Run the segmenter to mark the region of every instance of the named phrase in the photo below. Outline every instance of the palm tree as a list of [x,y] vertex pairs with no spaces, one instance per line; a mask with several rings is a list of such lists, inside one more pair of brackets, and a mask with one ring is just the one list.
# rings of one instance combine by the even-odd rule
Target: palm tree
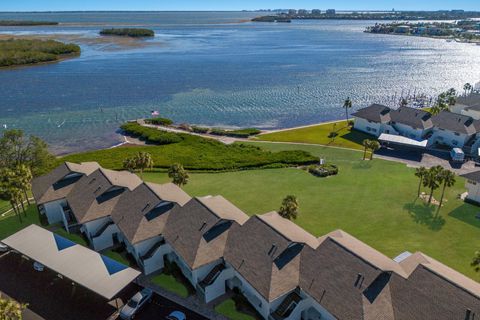
[[123,168],[128,171],[133,173],[135,170],[137,166],[136,158],[134,157],[130,157],[132,158],[126,158],[123,162]]
[[417,168],[415,172],[415,176],[419,178],[419,184],[418,186],[417,197],[421,196],[420,195],[420,191],[423,180],[426,175],[428,171],[424,166]]
[[367,151],[370,147],[371,143],[371,140],[367,139],[365,139],[365,141],[364,139],[362,143],[364,147],[363,161],[364,160],[366,159],[366,155]]
[[474,269],[476,272],[480,272],[480,251],[477,251],[476,250],[475,255],[471,263],[471,266],[475,268]]
[[438,115],[442,110],[438,104],[434,105],[430,110],[430,113],[433,115]]
[[443,187],[440,201],[437,213],[440,209],[442,205],[444,197],[445,189],[448,187],[452,187],[455,183],[456,182],[455,178],[455,174],[451,171],[446,169],[444,169],[440,172],[439,177],[440,183],[443,183]]
[[181,164],[176,163],[171,166],[168,171],[168,175],[172,180],[173,183],[181,187],[182,186],[187,184],[189,179],[189,177],[188,173]]
[[435,166],[435,167],[430,168],[424,178],[423,183],[424,187],[428,187],[430,189],[430,193],[429,197],[428,204],[431,204],[432,199],[434,190],[438,189],[439,185],[440,187],[439,174],[443,171],[443,167],[439,166]]
[[147,168],[151,169],[153,167],[153,163],[154,164],[150,153],[141,151],[141,152],[138,153],[135,158],[136,160],[136,168],[140,169],[140,176],[143,176],[143,171]]
[[375,151],[379,150],[381,146],[379,142],[375,140],[372,140],[370,143],[370,149],[371,151],[370,156],[370,160],[374,159],[373,158],[373,155]]
[[33,178],[32,173],[29,167],[23,164],[21,164],[15,168],[15,173],[17,182],[19,187],[23,192],[26,200],[29,206],[30,206],[30,201],[28,196],[28,192],[31,188],[31,182]]
[[0,297],[0,319],[11,320],[21,320],[23,319],[22,312],[27,306],[27,304],[22,304],[10,299],[6,299],[1,297],[1,294]]
[[0,199],[10,202],[13,211],[19,218],[20,222],[23,222],[19,211],[18,204],[19,200],[22,201],[22,193],[15,182],[15,176],[14,172],[10,169],[6,168],[2,168],[0,172]]
[[351,107],[352,109],[352,102],[350,98],[349,97],[344,101],[343,108],[345,109],[347,125],[348,125],[349,115],[348,111]]
[[299,204],[297,198],[293,195],[289,195],[283,199],[282,204],[278,213],[284,218],[289,220],[296,219],[298,215]]
[[399,105],[401,106],[399,107],[404,107],[408,106],[408,101],[404,98],[403,97],[400,101]]
[[470,83],[466,83],[463,87],[463,89],[465,93],[466,96],[467,94],[467,93],[472,91],[473,88],[471,84]]

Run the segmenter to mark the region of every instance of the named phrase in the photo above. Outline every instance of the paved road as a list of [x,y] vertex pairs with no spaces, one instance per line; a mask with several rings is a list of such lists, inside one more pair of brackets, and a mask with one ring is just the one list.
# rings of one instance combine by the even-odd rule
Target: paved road
[[[68,280],[59,278],[57,274],[48,270],[41,272],[34,271],[32,265],[33,261],[24,259],[19,254],[10,253],[0,257],[0,292],[20,302],[28,303],[28,309],[24,313],[24,320],[97,320],[116,319],[111,316],[117,314],[117,309],[114,303],[108,301],[96,294],[78,285],[74,285]],[[207,319],[175,303],[156,295],[153,300],[136,318],[141,320],[162,319],[173,311],[178,310],[184,312],[189,320],[207,320]],[[123,291],[119,298],[120,304],[125,302],[140,289],[137,285],[132,284]]]

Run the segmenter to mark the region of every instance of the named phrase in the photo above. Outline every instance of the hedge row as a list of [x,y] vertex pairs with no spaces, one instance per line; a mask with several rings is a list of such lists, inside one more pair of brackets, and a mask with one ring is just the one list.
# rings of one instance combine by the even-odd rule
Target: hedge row
[[145,122],[149,124],[167,126],[169,126],[173,124],[173,122],[172,120],[167,118],[163,118],[159,117],[160,118],[155,118],[145,119]]
[[322,165],[313,165],[308,167],[308,172],[318,177],[327,177],[329,176],[338,174],[338,168],[336,165],[330,164],[324,164]]
[[162,145],[177,143],[181,142],[184,139],[181,135],[173,133],[146,127],[142,126],[135,122],[130,122],[122,125],[121,129],[127,133],[133,136],[138,137],[151,143]]

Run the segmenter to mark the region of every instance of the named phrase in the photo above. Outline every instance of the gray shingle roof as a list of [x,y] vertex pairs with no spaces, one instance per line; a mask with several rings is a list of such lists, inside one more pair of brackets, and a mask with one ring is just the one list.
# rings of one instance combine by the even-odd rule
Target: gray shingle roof
[[457,104],[461,104],[469,107],[468,108],[468,109],[477,110],[475,111],[480,111],[480,93],[472,93],[466,96],[461,96],[457,98]]
[[479,171],[471,172],[466,174],[460,175],[463,177],[469,180],[477,182],[480,182],[480,169]]
[[[168,184],[163,186],[144,183],[137,187],[135,190],[126,192],[119,200],[112,212],[112,219],[119,228],[130,243],[135,244],[148,239],[158,236],[162,234],[173,206],[167,206],[165,210],[161,210],[158,214],[151,215],[156,206],[165,201],[173,201],[172,192],[177,192],[182,200],[186,194],[182,189],[174,185]],[[153,191],[152,186],[157,190],[159,189],[163,190],[168,189],[169,192],[166,193],[168,199],[163,198]]]
[[390,108],[386,106],[378,104],[373,104],[365,108],[363,108],[352,114],[352,116],[360,118],[379,123],[388,123],[390,120]]
[[392,121],[406,125],[407,125],[415,129],[420,129],[424,130],[434,127],[432,122],[430,113],[416,108],[405,107],[401,107],[396,110],[390,111],[390,116]]
[[437,115],[433,116],[432,119],[433,125],[439,128],[462,134],[471,135],[476,133],[480,131],[480,121],[472,119],[471,117],[454,113],[447,111],[442,111]]
[[[219,217],[204,205],[195,197],[182,207],[176,206],[171,212],[164,230],[164,236],[167,242],[172,246],[175,251],[188,265],[192,269],[196,269],[202,266],[215,261],[223,257],[228,235],[232,227],[236,222],[232,223]],[[212,239],[206,236],[213,233]],[[216,234],[215,230],[220,230]]]
[[[296,243],[288,238],[268,223],[268,219],[263,219],[258,216],[253,216],[242,226],[236,226],[230,233],[224,259],[229,262],[267,301],[272,301],[296,288],[299,284],[300,260],[300,252],[308,246],[303,245],[295,247]],[[289,224],[294,225],[294,223],[286,220]]]
[[33,179],[32,184],[32,192],[37,204],[41,204],[65,198],[72,190],[77,180],[72,178],[68,183],[57,184],[61,179],[70,174],[75,173],[87,175],[100,167],[97,162],[88,162],[80,164],[65,162],[47,174]]

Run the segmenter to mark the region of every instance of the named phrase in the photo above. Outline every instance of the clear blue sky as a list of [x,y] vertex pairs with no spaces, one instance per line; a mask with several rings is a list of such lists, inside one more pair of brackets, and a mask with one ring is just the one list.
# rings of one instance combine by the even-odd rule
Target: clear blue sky
[[308,9],[317,8],[321,9],[332,8],[343,10],[353,9],[362,10],[381,10],[394,8],[398,10],[428,10],[451,9],[480,10],[480,0],[474,0],[362,0],[326,0],[322,1],[318,0],[239,0],[235,1],[231,0],[0,0],[0,11],[57,11],[62,10],[66,11],[71,10],[235,10],[269,8],[304,8]]

